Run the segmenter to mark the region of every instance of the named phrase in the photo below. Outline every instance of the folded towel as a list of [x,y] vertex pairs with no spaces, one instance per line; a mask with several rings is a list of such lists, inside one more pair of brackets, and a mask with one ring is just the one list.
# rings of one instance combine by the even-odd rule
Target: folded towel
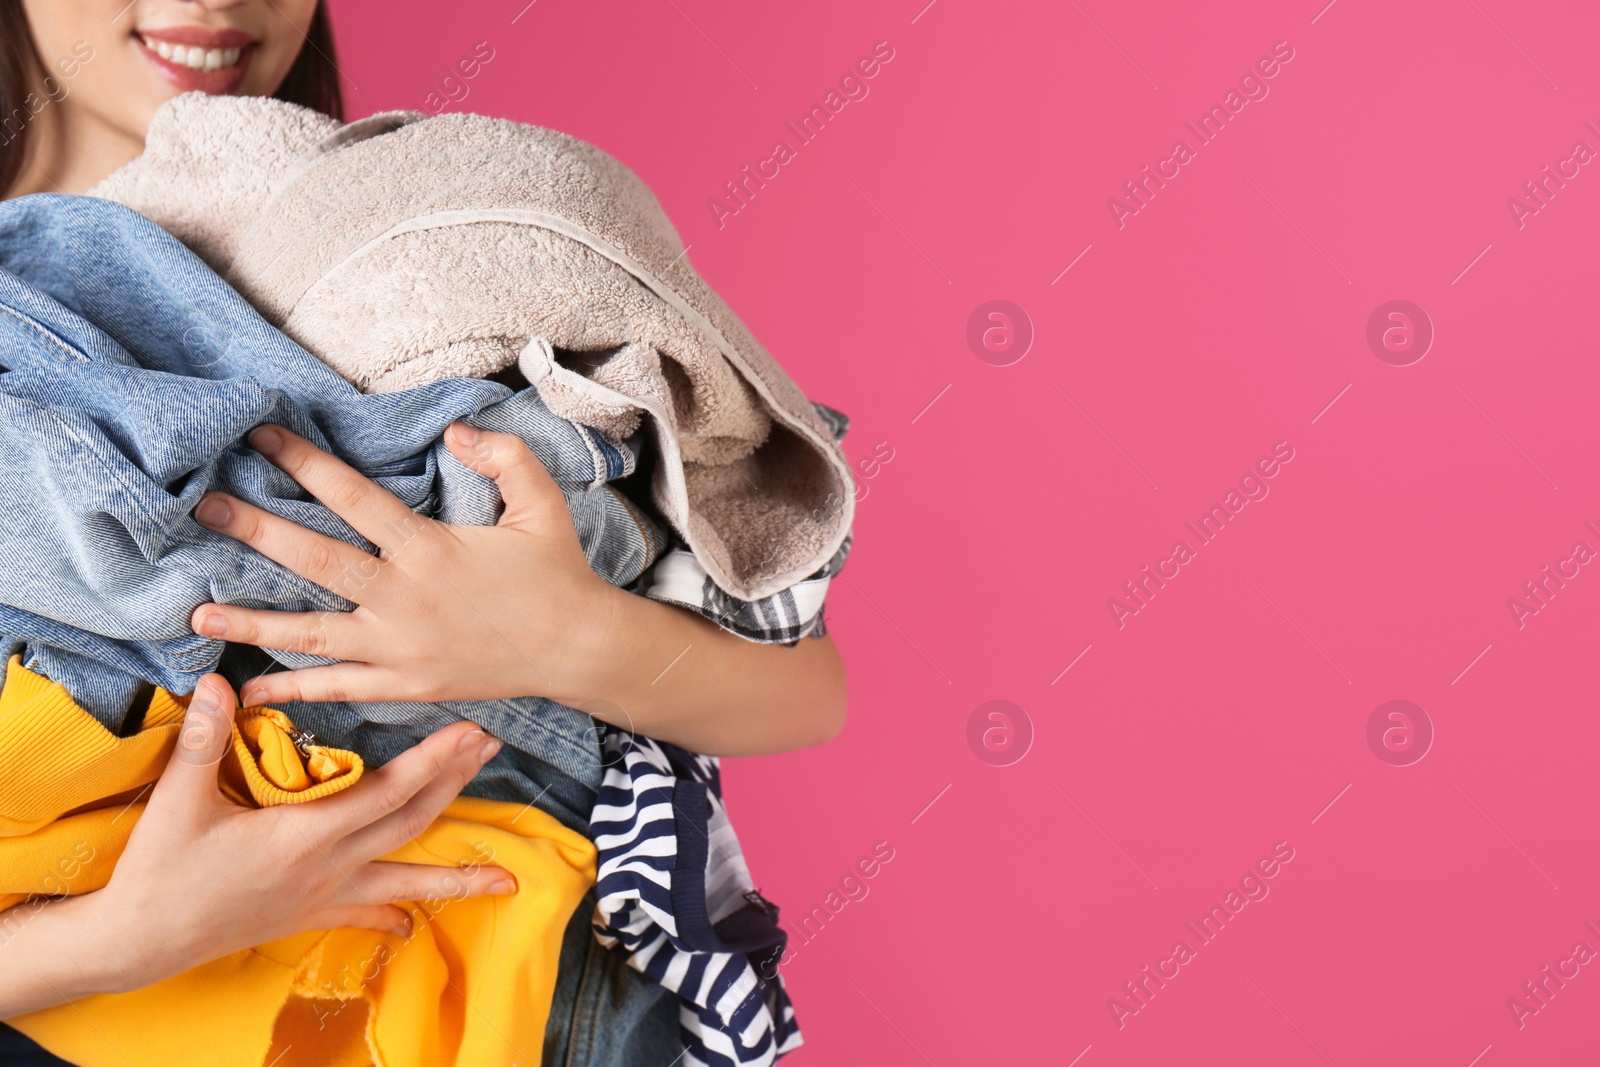
[[685,260],[681,240],[648,188],[620,163],[585,142],[542,128],[474,115],[385,113],[347,125],[308,110],[270,99],[185,94],[162,106],[151,124],[145,152],[91,192],[138,210],[183,240],[278,327],[365,392],[397,391],[448,377],[484,377],[517,365],[553,412],[621,439],[646,426],[658,448],[652,495],[720,589],[742,599],[760,599],[793,585],[822,567],[843,543],[853,517],[854,494],[847,460],[804,394]]

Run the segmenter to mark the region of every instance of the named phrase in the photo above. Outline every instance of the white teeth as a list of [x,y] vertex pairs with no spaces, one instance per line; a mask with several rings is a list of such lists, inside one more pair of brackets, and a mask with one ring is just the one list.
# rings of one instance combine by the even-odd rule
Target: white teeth
[[144,45],[163,59],[194,70],[210,72],[231,68],[238,63],[243,50],[238,48],[204,50],[200,48],[169,44],[162,40],[141,36]]

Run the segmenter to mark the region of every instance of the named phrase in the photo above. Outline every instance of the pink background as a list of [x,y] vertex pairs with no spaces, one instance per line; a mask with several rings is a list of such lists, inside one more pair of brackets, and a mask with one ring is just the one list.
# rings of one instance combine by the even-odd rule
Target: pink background
[[[707,0],[498,0],[470,5],[335,0],[354,112],[423,105],[479,40],[496,51],[452,107],[549,125],[599,143],[651,183],[693,248],[689,256],[813,396],[853,415],[849,454],[865,464],[854,555],[831,599],[829,619],[852,672],[852,718],[841,740],[823,749],[729,766],[731,803],[763,889],[798,919],[883,841],[895,855],[786,967],[808,1041],[794,1064],[1546,1065],[1591,1063],[1600,1045],[1600,966],[1584,966],[1520,1029],[1507,1001],[1583,942],[1600,951],[1600,847],[1595,844],[1595,643],[1600,567],[1585,567],[1520,630],[1506,602],[1600,524],[1593,319],[1600,166],[1586,166],[1520,230],[1506,202],[1600,123],[1594,5],[1475,0],[1193,4],[836,0],[780,5]],[[1106,603],[1171,545],[1279,440],[1295,459],[1121,630]],[[1107,1002],[1176,941],[1280,840],[1295,850],[1270,887],[1120,1028]],[[707,202],[771,145],[880,40],[895,56],[818,137],[720,228]],[[1151,163],[1283,40],[1295,55],[1228,127],[1119,230],[1106,201]],[[1420,363],[1391,367],[1366,345],[1368,315],[1395,297],[1419,303],[1438,335]],[[996,297],[1022,306],[1037,335],[1020,363],[992,367],[967,347],[968,316]],[[1437,735],[1421,762],[1392,767],[1368,748],[1367,718],[1391,698],[1420,704]],[[1020,705],[1035,736],[1021,761],[995,767],[968,747],[968,717],[993,698]]]

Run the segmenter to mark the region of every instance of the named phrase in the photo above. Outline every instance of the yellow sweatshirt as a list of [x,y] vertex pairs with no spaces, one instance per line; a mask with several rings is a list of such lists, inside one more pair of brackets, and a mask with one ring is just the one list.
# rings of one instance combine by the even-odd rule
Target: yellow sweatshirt
[[[136,992],[98,996],[7,1020],[50,1051],[82,1067],[203,1064],[207,1067],[529,1067],[539,1064],[564,927],[596,874],[594,845],[533,807],[461,797],[419,838],[386,859],[464,867],[463,881],[480,865],[499,865],[515,874],[520,890],[511,896],[425,901],[405,906],[414,919],[412,937],[357,930],[310,932],[238,952]],[[11,659],[0,699],[0,908],[22,904],[0,920],[0,946],[47,896],[82,893],[104,887],[182,726],[186,700],[157,689],[139,733],[119,739],[73,702],[67,691]],[[239,712],[231,754],[222,761],[221,788],[235,800],[258,806],[302,802],[347,788],[360,778],[363,764],[354,753],[312,746],[304,758],[291,742],[292,724],[278,711],[257,708]]]

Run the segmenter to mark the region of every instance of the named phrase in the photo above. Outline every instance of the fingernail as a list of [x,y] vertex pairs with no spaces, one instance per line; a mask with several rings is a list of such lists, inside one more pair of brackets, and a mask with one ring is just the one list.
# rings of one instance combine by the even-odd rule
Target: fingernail
[[283,434],[274,426],[263,426],[251,433],[249,437],[250,444],[256,451],[269,456],[276,454],[283,447],[284,441]]
[[517,890],[517,884],[513,878],[503,878],[492,883],[485,889],[487,893],[493,895],[502,895],[515,893]]
[[458,743],[458,753],[465,753],[473,746],[481,743],[485,735],[484,731],[475,729],[464,733]]
[[199,618],[195,628],[197,633],[205,636],[218,637],[225,637],[228,629],[226,617],[220,611],[212,611],[203,613]]
[[240,702],[245,707],[258,707],[266,702],[266,696],[262,689],[248,683],[240,692]]
[[477,428],[463,422],[458,422],[451,425],[451,430],[459,443],[465,445],[474,445],[481,436],[481,431]]
[[218,496],[208,496],[202,500],[195,510],[195,518],[203,525],[213,528],[224,526],[228,522],[231,515],[231,509],[225,498]]
[[405,919],[396,924],[393,932],[399,937],[409,939],[412,935],[412,925],[409,919]]
[[485,764],[491,760],[502,748],[503,744],[499,739],[491,737],[483,746],[479,754],[480,764]]

